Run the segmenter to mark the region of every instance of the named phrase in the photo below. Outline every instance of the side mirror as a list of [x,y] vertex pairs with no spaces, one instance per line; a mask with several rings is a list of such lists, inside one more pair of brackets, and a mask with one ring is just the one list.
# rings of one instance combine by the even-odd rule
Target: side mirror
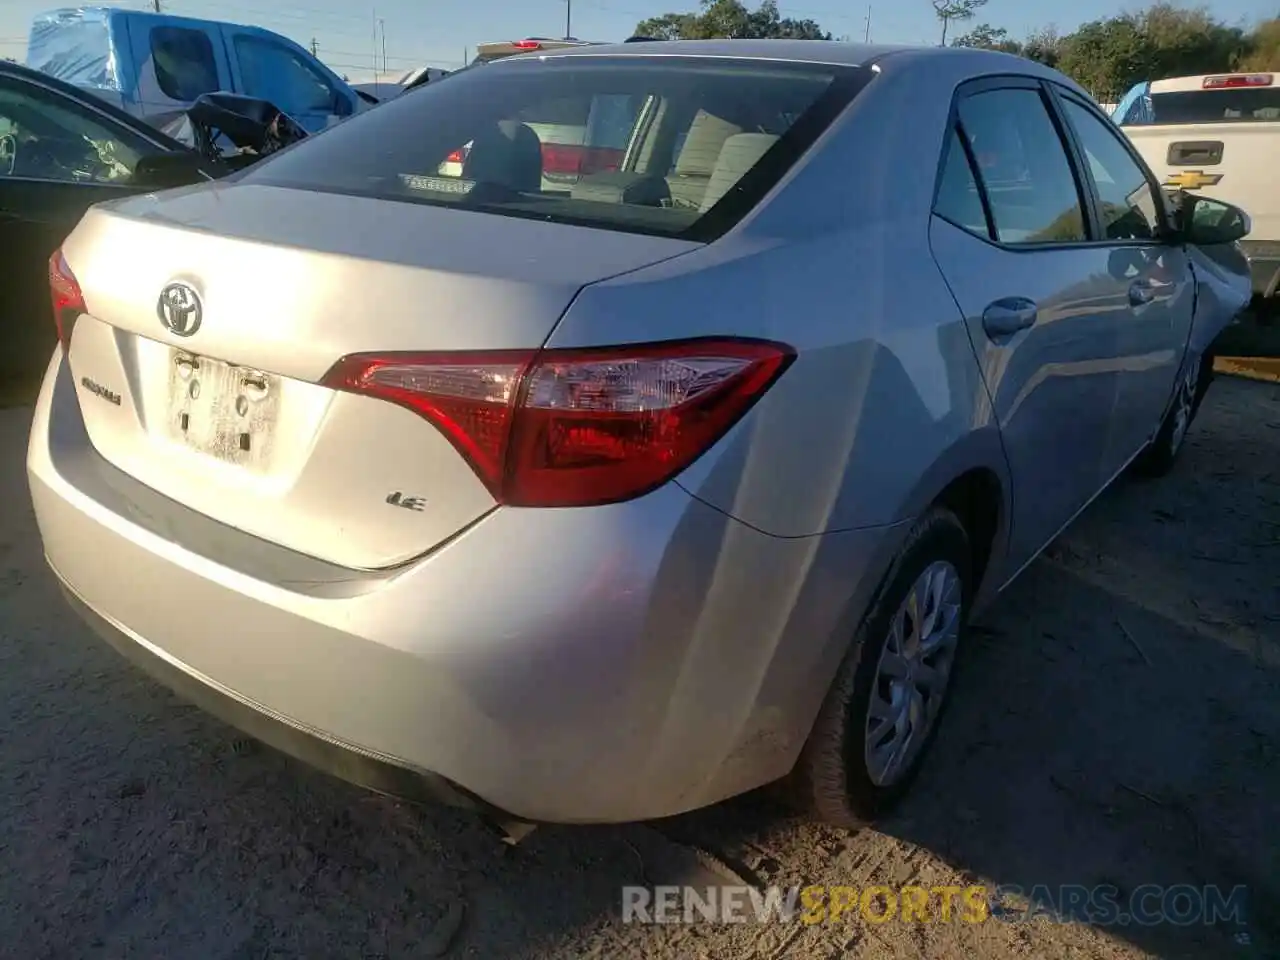
[[1184,241],[1199,246],[1213,246],[1233,243],[1247,236],[1251,231],[1251,219],[1243,209],[1223,201],[1184,193],[1179,210],[1179,231]]
[[205,161],[195,152],[182,151],[142,156],[138,161],[133,171],[133,182],[138,185],[158,189],[166,189],[198,183],[210,178],[204,169]]
[[[355,106],[347,96],[341,92],[335,91],[332,96],[330,110],[332,114],[338,117],[343,118],[353,115],[356,111]],[[376,98],[372,98],[374,105],[378,102]]]

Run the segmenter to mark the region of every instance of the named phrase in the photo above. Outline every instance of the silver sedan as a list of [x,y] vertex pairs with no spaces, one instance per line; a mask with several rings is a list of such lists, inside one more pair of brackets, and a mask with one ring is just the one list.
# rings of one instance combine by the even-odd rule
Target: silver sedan
[[[267,742],[373,789],[473,806],[502,823],[627,821],[676,814],[787,777],[797,798],[824,820],[852,826],[888,809],[910,785],[936,729],[971,613],[990,600],[1107,485],[1132,465],[1151,475],[1171,468],[1208,382],[1208,343],[1249,296],[1237,247],[1249,218],[1223,203],[1164,193],[1122,135],[1082,90],[1057,72],[1000,53],[785,41],[717,41],[596,46],[511,58],[428,85],[269,158],[232,180],[93,207],[49,266],[60,341],[38,400],[29,448],[30,487],[47,557],[72,604],[110,643],[174,689]],[[574,137],[540,140],[548,124]]]

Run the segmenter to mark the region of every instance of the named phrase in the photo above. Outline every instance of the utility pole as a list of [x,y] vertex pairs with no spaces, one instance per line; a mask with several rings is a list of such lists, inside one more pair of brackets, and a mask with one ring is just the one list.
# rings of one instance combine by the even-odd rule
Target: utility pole
[[161,12],[161,0],[153,0],[153,4],[154,12],[159,13]]
[[382,68],[384,73],[389,73],[387,64],[386,45],[385,20],[379,17],[379,25],[381,33]]
[[380,77],[378,51],[378,27],[379,19],[374,8],[372,12],[373,20],[373,34],[372,38],[373,44],[372,56],[374,71],[374,83],[380,82]]
[[869,3],[867,10],[865,25],[864,43],[870,43],[871,29],[872,7]]
[[565,0],[566,4],[566,16],[565,39],[567,40],[572,38],[571,14],[572,0]]
[[316,38],[313,36],[311,40],[310,46],[311,54],[318,59],[318,46]]

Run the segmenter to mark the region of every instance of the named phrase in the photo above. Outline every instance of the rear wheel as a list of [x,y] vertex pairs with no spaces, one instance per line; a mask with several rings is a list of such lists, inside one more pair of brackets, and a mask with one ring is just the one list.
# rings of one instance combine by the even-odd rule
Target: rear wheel
[[1157,435],[1135,461],[1134,468],[1139,475],[1151,477],[1163,476],[1171,470],[1181,451],[1191,424],[1197,414],[1212,375],[1212,355],[1189,356],[1175,389],[1173,400]]
[[800,803],[820,819],[837,826],[855,828],[888,811],[903,796],[919,770],[938,727],[963,637],[972,589],[972,565],[969,538],[955,514],[937,506],[919,520],[890,571],[879,595],[863,622],[823,704],[795,771],[794,784]]
[[1280,293],[1269,297],[1256,297],[1252,306],[1255,321],[1259,326],[1266,327],[1276,326],[1278,318],[1280,318]]

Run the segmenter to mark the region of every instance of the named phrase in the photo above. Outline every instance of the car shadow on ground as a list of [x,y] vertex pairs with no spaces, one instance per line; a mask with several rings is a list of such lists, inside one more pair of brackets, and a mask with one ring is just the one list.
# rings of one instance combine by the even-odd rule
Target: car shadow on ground
[[[1223,957],[1247,932],[1256,951],[1276,941],[1280,838],[1280,602],[1273,574],[1280,559],[1280,404],[1269,385],[1223,382],[1174,477],[1156,484],[1123,483],[1105,497],[985,615],[973,638],[948,720],[913,794],[897,816],[855,836],[805,824],[762,793],[658,824],[623,828],[539,830],[513,851],[499,844],[466,815],[408,807],[338,782],[247,741],[141,676],[91,636],[64,608],[41,559],[22,479],[18,418],[0,421],[0,494],[11,507],[0,514],[0,816],[7,870],[0,882],[0,942],[23,944],[27,956],[260,958],[274,956],[686,957],[747,955],[732,929],[619,930],[620,885],[670,881],[688,844],[709,851],[754,882],[864,886],[869,883],[1114,884],[1122,893],[1150,883],[1249,887],[1247,927],[1115,927],[1104,935],[1163,955]],[[759,956],[839,956],[862,938],[899,936],[884,926],[879,933],[802,930]],[[905,955],[1001,955],[1000,950],[933,931],[900,945]],[[1039,956],[1066,955],[1044,927],[1016,942]]]

